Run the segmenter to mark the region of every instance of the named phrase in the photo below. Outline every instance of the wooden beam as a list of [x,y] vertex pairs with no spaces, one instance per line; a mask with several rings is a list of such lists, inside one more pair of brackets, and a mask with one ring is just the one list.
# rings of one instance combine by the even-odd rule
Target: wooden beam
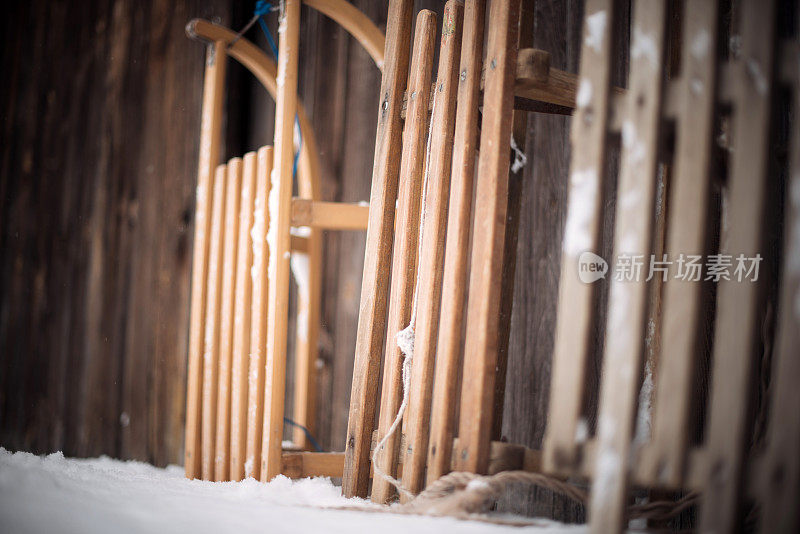
[[267,268],[270,252],[266,242],[267,230],[271,214],[268,208],[268,199],[271,188],[271,175],[273,160],[273,147],[263,147],[258,150],[257,161],[257,175],[252,234],[253,258],[252,271],[251,328],[248,381],[248,400],[245,466],[244,477],[258,477],[260,472],[263,431],[264,391],[264,374],[266,358],[266,333],[268,306],[268,293]]
[[246,456],[248,380],[251,327],[253,278],[251,274],[253,263],[253,226],[257,178],[257,156],[255,152],[250,152],[244,155],[241,195],[235,292],[234,330],[233,335],[233,354],[231,370],[230,449],[230,479],[235,481],[243,479]]
[[[415,291],[416,319],[414,326],[414,352],[411,371],[411,382],[414,386],[409,393],[409,401],[403,427],[407,442],[401,453],[404,457],[402,478],[404,487],[415,494],[423,489],[427,462],[434,366],[439,320],[439,307],[441,299],[445,238],[455,119],[459,59],[462,37],[463,5],[452,0],[445,4],[437,78],[432,99],[434,101],[426,160],[422,214],[422,240],[419,246],[419,274]],[[401,495],[401,502],[407,498]]]
[[478,141],[478,113],[480,101],[480,71],[482,63],[485,11],[485,0],[470,0],[465,3],[463,33],[460,60],[456,115],[451,174],[451,182],[442,286],[442,296],[430,428],[430,440],[427,465],[427,484],[431,483],[450,471],[455,423],[458,373],[461,360],[461,343],[466,295],[467,273],[475,164]]
[[[642,452],[639,470],[643,478],[653,483],[678,486],[685,478],[688,445],[692,377],[702,323],[702,282],[698,280],[685,280],[672,276],[665,282],[662,327],[662,350],[655,385],[653,412],[652,439]],[[709,174],[713,144],[714,99],[716,83],[716,63],[713,47],[710,43],[706,54],[682,53],[681,79],[670,82],[673,100],[677,103],[677,141],[674,169],[670,191],[666,253],[674,261],[680,257],[701,256],[707,253],[707,220],[710,180]],[[717,2],[705,0],[692,0],[685,11],[693,15],[684,17],[684,42],[689,43],[707,41],[714,44],[717,34]],[[698,93],[692,86],[705,88]]]
[[[400,169],[400,183],[397,205],[397,217],[391,273],[391,298],[389,306],[385,348],[385,355],[378,426],[380,438],[386,436],[396,417],[401,405],[403,393],[402,370],[404,359],[397,342],[397,334],[411,323],[417,270],[420,215],[420,206],[428,129],[427,113],[431,87],[432,66],[435,49],[436,14],[429,10],[421,10],[417,15],[408,90],[411,95],[408,118],[405,122]],[[392,477],[396,475],[398,445],[400,432],[396,431],[388,440],[383,450],[379,451],[376,459],[380,469]],[[388,502],[395,488],[384,478],[373,479],[372,500],[381,503]]]
[[225,187],[228,178],[226,165],[219,165],[216,170],[213,187],[213,205],[211,215],[211,224],[208,274],[206,290],[207,294],[204,330],[203,372],[202,389],[202,453],[201,472],[203,480],[213,480],[214,472],[217,396],[217,377],[219,354],[220,323],[221,319],[220,307],[222,283],[222,255],[224,243]]
[[385,60],[381,85],[370,199],[370,205],[355,354],[354,368],[350,400],[342,491],[345,497],[366,497],[369,483],[370,459],[370,442],[373,429],[388,298],[388,284],[394,228],[395,203],[397,198],[401,139],[403,125],[400,117],[408,67],[413,2],[409,0],[392,0],[389,5],[387,24]]
[[283,82],[278,84],[275,123],[275,150],[272,185],[269,201],[270,219],[267,240],[270,251],[268,267],[269,298],[267,324],[267,360],[265,380],[265,401],[261,472],[261,479],[268,481],[280,473],[284,415],[288,309],[290,273],[290,237],[294,150],[293,138],[297,112],[297,83],[299,51],[300,0],[286,0],[282,7],[279,36],[278,79]]
[[608,115],[610,99],[611,50],[614,0],[587,0],[580,66],[582,97],[571,124],[572,150],[567,218],[563,241],[556,331],[550,392],[548,423],[544,441],[544,467],[547,472],[569,474],[580,466],[580,456],[575,437],[583,403],[584,381],[594,318],[593,307],[594,285],[582,283],[578,276],[578,258],[585,251],[597,253],[601,214],[601,202],[606,166],[606,147]]
[[283,452],[281,459],[281,473],[289,478],[324,477],[338,478],[342,476],[344,465],[344,453],[296,452]]
[[[779,300],[776,350],[772,366],[770,410],[764,458],[758,464],[758,475],[755,479],[756,487],[754,493],[759,499],[761,507],[759,532],[793,533],[800,531],[800,517],[797,512],[797,504],[800,500],[800,423],[800,387],[800,359],[797,355],[797,349],[800,345],[800,316],[798,296],[800,292],[800,121],[795,119],[790,126],[790,146],[788,179],[786,190],[782,279]],[[791,106],[796,118],[800,108],[800,66],[796,60],[800,51],[800,44],[796,41],[784,56],[784,64],[789,66],[792,92]]]
[[367,230],[370,206],[356,203],[329,202],[300,198],[292,198],[291,224],[295,227],[307,226],[320,229],[337,230]]
[[[701,510],[700,527],[703,531],[731,532],[741,524],[743,473],[743,466],[747,451],[751,395],[755,373],[755,350],[759,329],[757,325],[759,282],[751,280],[738,280],[732,275],[730,280],[721,279],[718,286],[711,389],[710,393],[706,445],[707,475],[703,506]],[[730,222],[725,253],[746,258],[754,258],[762,251],[767,177],[771,150],[769,131],[775,48],[776,1],[772,0],[743,0],[740,13],[742,42],[741,59],[735,66],[733,133],[736,149],[732,155],[731,170],[729,177]]]
[[201,476],[201,408],[206,297],[206,279],[208,271],[208,256],[211,222],[213,175],[216,164],[219,160],[226,60],[225,43],[218,41],[208,46],[204,84],[197,186],[196,192],[194,244],[192,266],[189,343],[184,466],[187,479]]
[[222,262],[222,290],[220,308],[220,335],[217,396],[216,425],[216,439],[214,459],[214,481],[229,480],[230,437],[231,373],[233,350],[235,289],[239,235],[240,208],[242,173],[242,158],[232,158],[228,164],[228,174],[225,206],[224,233],[224,244]]
[[[597,455],[590,499],[590,529],[597,533],[623,531],[628,496],[630,464],[639,386],[641,381],[642,359],[646,329],[648,286],[646,276],[642,275],[632,280],[615,277],[611,280],[604,348],[604,357],[598,411]],[[649,257],[652,250],[652,233],[658,172],[664,62],[667,14],[665,2],[652,4],[644,0],[634,2],[632,22],[636,35],[630,60],[629,91],[626,104],[616,208],[613,259],[625,255]],[[644,38],[650,45],[646,54],[634,51]]]
[[491,3],[488,25],[486,87],[483,100],[483,110],[473,232],[473,243],[470,274],[459,432],[460,446],[455,459],[456,469],[485,474],[488,466],[494,405],[493,401],[499,336],[500,304],[506,217],[508,201],[509,143],[512,134],[513,102],[513,89],[516,60],[520,0]]

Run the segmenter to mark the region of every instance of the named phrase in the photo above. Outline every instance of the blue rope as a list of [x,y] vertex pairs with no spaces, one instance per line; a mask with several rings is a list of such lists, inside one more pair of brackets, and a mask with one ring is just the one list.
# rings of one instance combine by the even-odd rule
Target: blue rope
[[[254,16],[258,18],[259,25],[277,62],[279,53],[277,45],[266,23],[264,17],[275,9],[272,4],[263,0],[257,0],[254,12]],[[302,135],[299,124],[299,120],[296,114],[295,121],[295,126],[298,132],[298,148],[294,155],[293,166],[293,177],[296,177],[297,173],[300,151],[302,147]]]
[[305,426],[301,425],[286,417],[284,417],[284,423],[294,426],[302,430],[316,451],[317,452],[323,452],[323,450],[319,444],[309,430]]

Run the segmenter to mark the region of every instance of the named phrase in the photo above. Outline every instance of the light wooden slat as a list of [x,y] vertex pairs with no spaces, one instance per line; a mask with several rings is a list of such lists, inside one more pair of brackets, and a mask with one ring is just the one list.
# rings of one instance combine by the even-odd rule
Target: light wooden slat
[[800,359],[797,353],[800,342],[800,123],[797,119],[800,108],[800,67],[796,60],[800,51],[800,44],[794,43],[786,57],[791,58],[792,78],[792,106],[795,119],[791,124],[789,166],[786,191],[782,280],[780,290],[776,349],[773,363],[771,409],[767,431],[765,456],[759,466],[756,494],[760,501],[760,532],[789,534],[800,531],[800,516],[796,505],[800,500],[800,428]]
[[282,454],[281,463],[281,474],[291,478],[320,477],[327,477],[338,478],[342,476],[344,461],[344,453],[294,452],[286,452]]
[[578,277],[578,258],[585,251],[598,252],[598,242],[601,201],[606,164],[606,146],[610,79],[611,29],[613,25],[613,0],[589,0],[586,4],[580,65],[580,84],[583,88],[571,126],[572,155],[570,168],[569,201],[562,253],[557,321],[550,392],[548,423],[544,443],[544,467],[546,471],[567,473],[577,468],[580,460],[575,435],[583,400],[586,361],[593,324],[593,284],[583,284]]
[[252,287],[253,242],[252,233],[256,187],[257,156],[255,152],[250,152],[244,155],[239,218],[238,247],[236,273],[233,348],[231,372],[230,451],[230,480],[241,480],[244,476],[244,466],[246,454],[248,381],[251,327]]
[[279,34],[278,78],[282,83],[278,83],[275,124],[275,150],[271,195],[268,201],[270,217],[267,239],[271,248],[268,266],[269,297],[268,302],[264,424],[262,439],[261,479],[268,481],[280,473],[283,431],[287,338],[288,309],[290,270],[290,234],[294,152],[293,137],[297,105],[297,89],[300,0],[287,0],[282,6]]
[[416,287],[416,314],[413,358],[411,368],[411,382],[414,386],[411,391],[403,428],[406,439],[403,464],[402,479],[404,487],[415,494],[423,489],[428,448],[430,414],[441,295],[448,200],[452,157],[459,59],[462,37],[463,5],[453,0],[448,0],[444,9],[438,71],[432,99],[434,103],[430,128],[426,162],[422,214],[422,239],[419,249],[419,274]]
[[211,230],[209,238],[209,257],[204,337],[201,432],[202,436],[202,455],[201,472],[203,480],[214,480],[214,465],[218,376],[219,344],[221,315],[220,310],[222,283],[222,258],[224,234],[225,198],[227,178],[227,165],[219,165],[215,172],[213,188],[213,203],[211,215]]
[[[701,530],[727,532],[735,530],[739,523],[744,458],[748,436],[748,417],[751,386],[754,373],[754,348],[758,333],[756,318],[759,282],[738,281],[733,277],[719,282],[707,437],[707,482],[700,522]],[[730,211],[727,253],[737,256],[754,257],[762,251],[765,190],[770,151],[769,142],[770,103],[773,81],[775,1],[743,0],[741,8],[741,60],[734,66],[736,83],[734,90],[733,144],[736,148],[733,154],[729,184]]]
[[230,438],[231,374],[234,326],[234,303],[238,246],[242,171],[242,158],[233,158],[228,163],[228,174],[226,188],[225,215],[223,233],[224,248],[222,254],[222,289],[220,307],[220,336],[218,374],[215,453],[214,458],[214,481],[224,481],[229,479]]
[[455,463],[457,469],[484,474],[488,467],[491,432],[492,428],[494,383],[499,342],[500,302],[508,195],[509,143],[512,131],[514,74],[515,72],[520,0],[491,3],[488,25],[486,87],[484,94],[474,222],[462,388],[459,427],[460,450],[456,454]]
[[203,370],[203,346],[206,294],[206,280],[208,269],[208,248],[212,203],[212,177],[216,163],[219,159],[226,59],[224,42],[216,42],[208,47],[204,85],[196,201],[194,245],[192,269],[188,368],[184,465],[187,478],[197,478],[201,473],[201,397]]
[[[633,280],[613,278],[611,282],[598,416],[597,453],[590,502],[590,530],[597,533],[618,532],[623,529],[629,482],[630,461],[645,336],[648,288],[645,275]],[[652,226],[656,192],[662,87],[664,76],[663,63],[667,16],[665,3],[651,3],[646,0],[637,0],[633,6],[633,30],[626,118],[622,126],[622,147],[614,233],[614,259],[624,254],[649,256],[652,249]]]
[[[315,432],[317,340],[316,327],[319,321],[319,306],[312,303],[312,293],[319,295],[318,284],[316,291],[312,289],[312,263],[309,253],[300,253],[293,250],[290,260],[293,277],[297,285],[297,302],[295,358],[294,410],[292,416],[294,422],[305,427],[313,436]],[[302,449],[310,449],[312,445],[302,428],[295,426],[292,430],[292,441]]]
[[271,188],[271,175],[273,159],[273,148],[268,146],[259,149],[257,157],[257,172],[253,224],[251,235],[253,260],[250,274],[252,283],[251,320],[248,381],[246,450],[244,477],[257,477],[260,473],[263,426],[264,396],[264,373],[266,357],[266,334],[269,290],[267,278],[267,266],[271,252],[266,242],[267,230],[271,214],[268,208],[268,199]]
[[357,203],[329,202],[300,198],[292,198],[291,224],[296,227],[307,226],[320,229],[339,230],[366,230],[369,216],[369,206]]
[[397,196],[402,125],[400,116],[409,60],[409,38],[411,31],[413,2],[409,0],[390,0],[387,22],[385,59],[381,84],[370,198],[370,205],[355,354],[354,370],[350,400],[342,491],[346,497],[366,497],[369,483],[371,434],[373,430],[381,355],[384,342],[390,261],[393,241],[395,205]]
[[[428,10],[421,10],[417,16],[408,87],[411,97],[403,135],[396,226],[391,274],[391,296],[389,305],[381,401],[379,413],[378,432],[381,439],[386,435],[399,410],[403,393],[402,376],[403,356],[397,344],[397,334],[409,325],[412,315],[414,286],[417,272],[420,203],[426,152],[426,142],[428,127],[428,103],[430,96],[433,57],[435,52],[436,14]],[[391,437],[377,456],[380,468],[391,476],[396,475],[398,445],[400,434],[399,429]],[[377,478],[372,482],[372,501],[383,503],[390,499],[395,488],[382,478]]]
[[450,470],[454,432],[458,369],[461,359],[461,339],[463,323],[463,307],[466,296],[467,269],[475,162],[478,142],[478,112],[480,92],[480,72],[482,64],[485,9],[485,0],[467,0],[464,10],[464,24],[459,72],[459,80],[451,175],[451,185],[445,251],[440,324],[437,345],[437,355],[432,406],[427,478],[428,485]]
[[[710,162],[713,140],[712,135],[716,81],[715,43],[717,39],[717,2],[710,0],[689,0],[686,11],[693,14],[684,18],[684,41],[690,47],[695,43],[705,44],[690,48],[694,52],[682,54],[681,79],[673,83],[675,99],[679,102],[675,170],[671,183],[666,252],[673,261],[692,255],[705,255],[707,245],[707,222]],[[684,480],[687,457],[689,414],[691,395],[691,375],[698,348],[702,291],[702,282],[677,279],[674,271],[665,284],[664,295],[661,355],[656,379],[651,442],[642,453],[641,473],[645,480],[676,486]]]

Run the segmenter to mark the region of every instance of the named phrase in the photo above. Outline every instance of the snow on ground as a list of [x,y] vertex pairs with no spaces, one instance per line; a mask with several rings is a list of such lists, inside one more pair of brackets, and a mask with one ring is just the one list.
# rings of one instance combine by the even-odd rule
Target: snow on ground
[[[364,508],[378,508],[363,499],[343,499],[338,488],[327,478],[306,479],[293,481],[281,476],[266,485],[251,479],[240,482],[218,483],[184,479],[182,467],[173,466],[163,469],[139,462],[126,462],[103,457],[95,459],[69,459],[58,453],[40,457],[25,452],[12,453],[0,447],[0,531],[6,534],[58,532],[63,533],[214,533],[345,532],[349,534],[371,531],[379,534],[468,533],[489,532],[542,533],[583,532],[581,526],[568,526],[541,520],[541,526],[518,527],[493,525],[483,522],[363,511]],[[332,508],[354,507],[360,510],[332,510]]]

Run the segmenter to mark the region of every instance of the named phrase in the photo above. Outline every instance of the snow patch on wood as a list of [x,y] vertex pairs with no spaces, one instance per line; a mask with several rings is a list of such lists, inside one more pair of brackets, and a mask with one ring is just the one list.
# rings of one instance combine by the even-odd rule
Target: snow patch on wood
[[586,31],[585,44],[595,50],[595,52],[600,53],[604,41],[607,18],[607,13],[603,10],[586,17]]

